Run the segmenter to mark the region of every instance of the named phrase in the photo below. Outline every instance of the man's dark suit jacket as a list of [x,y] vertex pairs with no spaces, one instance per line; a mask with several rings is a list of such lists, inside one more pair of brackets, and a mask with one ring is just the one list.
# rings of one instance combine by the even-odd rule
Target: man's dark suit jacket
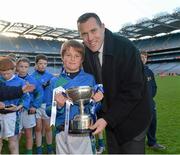
[[[102,75],[104,90],[104,97],[103,108],[104,114],[101,116],[107,121],[108,125],[107,128],[111,128],[114,132],[117,137],[119,144],[122,144],[132,139],[138,135],[144,130],[146,129],[150,121],[151,115],[150,109],[150,105],[148,102],[148,97],[146,81],[143,65],[140,58],[139,52],[133,44],[127,39],[123,37],[115,35],[110,31],[106,28],[105,34],[103,54]],[[93,52],[86,47],[84,64],[83,65],[85,71],[94,75],[98,84],[99,82],[93,60]]]

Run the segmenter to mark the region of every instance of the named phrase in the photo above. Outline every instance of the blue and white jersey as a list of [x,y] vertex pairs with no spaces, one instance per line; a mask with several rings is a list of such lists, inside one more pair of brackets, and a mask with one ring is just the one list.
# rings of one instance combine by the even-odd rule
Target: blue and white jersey
[[[51,80],[50,85],[48,89],[48,94],[47,99],[48,97],[47,107],[46,111],[49,116],[51,115],[51,110],[53,90],[54,89],[60,86],[62,86],[65,90],[71,88],[81,86],[87,86],[94,87],[96,83],[95,84],[95,80],[93,76],[87,73],[86,73],[82,70],[81,70],[78,75],[77,75],[72,79],[64,72],[61,73],[59,77],[55,77]],[[56,122],[56,126],[63,125],[65,121],[65,104],[63,107],[59,108],[57,108]],[[75,117],[74,116],[80,113],[79,110],[79,106],[75,104],[72,104],[70,108],[70,113],[69,120],[71,120]],[[88,113],[91,111],[89,110],[88,110],[91,103],[85,105],[85,112]]]
[[53,75],[50,73],[46,71],[42,73],[41,73],[36,70],[36,71],[32,73],[32,76],[38,81],[38,85],[39,83],[43,90],[43,101],[41,102],[46,103],[47,103],[46,99],[47,101],[47,89],[50,83],[51,78],[53,78]]
[[30,103],[30,107],[40,108],[39,107],[41,106],[43,97],[43,90],[41,86],[42,85],[39,85],[36,79],[32,76],[28,74],[24,77],[23,78],[24,80],[29,83],[34,85],[35,86],[35,90],[32,92],[30,92],[30,98],[31,96]]

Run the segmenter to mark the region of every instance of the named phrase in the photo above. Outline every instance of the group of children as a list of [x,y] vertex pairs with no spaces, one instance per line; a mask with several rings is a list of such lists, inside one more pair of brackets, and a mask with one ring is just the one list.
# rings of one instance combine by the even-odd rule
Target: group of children
[[[0,80],[9,86],[23,86],[26,82],[35,85],[35,90],[30,93],[26,93],[20,98],[13,100],[7,100],[3,102],[5,105],[5,109],[2,114],[0,110],[0,153],[3,146],[3,139],[8,137],[10,154],[19,154],[19,143],[21,130],[24,129],[26,140],[26,154],[32,154],[33,142],[33,135],[35,136],[36,148],[36,154],[43,154],[42,145],[42,138],[44,134],[46,138],[47,150],[48,154],[54,153],[52,145],[53,140],[52,131],[50,124],[51,111],[52,107],[53,90],[60,86],[65,90],[71,88],[79,86],[89,86],[93,88],[98,87],[93,76],[83,71],[82,64],[85,53],[83,44],[74,40],[69,40],[64,43],[61,48],[61,55],[63,63],[63,68],[59,76],[55,77],[50,73],[46,69],[48,62],[46,55],[37,55],[35,59],[35,71],[30,75],[27,73],[30,66],[30,61],[26,58],[21,58],[16,61],[16,65],[9,57],[4,57],[4,59],[0,60]],[[70,134],[66,135],[64,129],[59,127],[64,126],[66,113],[66,106],[69,99],[62,93],[60,92],[54,95],[57,105],[57,110],[55,128],[56,137],[55,135],[56,154],[95,154],[96,153],[94,138],[91,134]],[[99,108],[100,102],[103,98],[103,91],[99,88],[98,91],[94,91],[92,98],[95,102],[86,104],[85,109],[90,109],[85,111],[90,115],[95,115],[93,108],[98,106]],[[77,105],[74,104],[70,106],[69,120],[73,120],[74,116],[80,113]],[[104,149],[104,145],[102,132],[98,139],[100,152],[101,154]]]

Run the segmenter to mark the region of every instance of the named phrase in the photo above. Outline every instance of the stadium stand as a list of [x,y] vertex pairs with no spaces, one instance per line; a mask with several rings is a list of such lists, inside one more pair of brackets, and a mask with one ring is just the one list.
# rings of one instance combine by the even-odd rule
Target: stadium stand
[[[179,71],[177,70],[179,65],[178,63],[168,63],[164,62],[166,63],[155,64],[155,65],[159,65],[155,67],[154,68],[154,63],[153,65],[149,65],[150,69],[152,69],[155,74],[163,74],[161,73],[165,74],[174,73],[179,73],[177,72]],[[173,71],[177,71],[175,72]],[[180,70],[180,67],[179,68]]]
[[54,41],[38,39],[28,39],[24,37],[19,37],[15,38],[3,36],[0,36],[0,55],[2,56],[7,55],[10,53],[14,53],[17,58],[22,57],[26,57],[30,59],[31,64],[30,73],[31,71],[32,73],[34,64],[35,56],[38,54],[42,53],[48,56],[48,69],[51,73],[55,74],[59,73],[62,64],[59,52],[62,42],[54,40]]
[[[128,37],[132,39],[134,43],[140,51],[147,51],[149,56],[148,60],[148,64],[155,74],[167,74],[171,73],[180,74],[180,20],[180,8],[177,8],[172,14],[164,13],[160,13],[157,15],[151,20],[146,18],[142,20],[139,20],[136,24],[132,25],[127,25],[122,28],[117,34],[122,35]],[[145,38],[147,39],[142,39]]]
[[12,38],[10,39],[13,45],[17,50],[17,51],[22,52],[28,51],[29,52],[33,52],[33,48],[32,47],[25,38],[19,37],[18,39],[16,38]]
[[[180,74],[180,12],[180,8],[176,8],[172,14],[166,13],[159,13],[152,19],[145,18],[138,20],[136,24],[125,24],[117,33],[117,35],[121,35],[133,40],[134,43],[140,51],[147,51],[149,56],[148,60],[148,64],[153,71],[157,74],[164,73],[175,73]],[[47,55],[49,60],[49,66],[48,70],[56,75],[59,71],[62,65],[61,59],[59,53],[60,48],[63,40],[72,39],[80,39],[79,35],[77,30],[73,30],[61,28],[55,28],[47,26],[26,24],[27,23],[11,23],[7,21],[0,20],[0,32],[15,33],[20,36],[13,38],[0,35],[0,55],[6,55],[9,53],[14,53],[18,57],[25,56],[29,58],[31,62],[31,66],[35,65],[34,64],[34,59],[37,54],[42,53]],[[27,38],[28,36],[32,36],[37,39],[33,39]]]
[[180,66],[180,32],[175,34],[171,34],[159,37],[154,37],[149,39],[139,40],[134,41],[135,45],[141,50],[139,51],[147,51],[149,55],[148,62],[149,65],[155,74],[164,73],[168,74],[169,73],[175,73],[179,74],[180,72],[180,67],[178,70],[178,66]]
[[12,43],[8,37],[0,36],[0,49],[6,51],[14,51],[15,48]]

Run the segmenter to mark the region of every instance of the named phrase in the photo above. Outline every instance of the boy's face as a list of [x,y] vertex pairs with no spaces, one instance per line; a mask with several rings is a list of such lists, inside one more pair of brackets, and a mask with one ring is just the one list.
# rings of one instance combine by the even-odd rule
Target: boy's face
[[74,48],[70,47],[64,54],[63,58],[62,58],[65,70],[67,71],[65,72],[75,73],[73,72],[78,72],[82,64],[82,55],[76,51],[75,50]]
[[36,64],[36,69],[41,72],[45,71],[47,66],[47,61],[42,59],[40,59]]
[[14,74],[14,70],[8,70],[4,71],[1,71],[1,74],[4,79],[7,80],[11,79]]
[[141,59],[144,65],[145,63],[146,65],[147,59],[147,55],[141,54]]
[[29,64],[29,63],[21,61],[17,64],[17,67],[16,67],[19,75],[22,76],[26,76],[28,74]]

